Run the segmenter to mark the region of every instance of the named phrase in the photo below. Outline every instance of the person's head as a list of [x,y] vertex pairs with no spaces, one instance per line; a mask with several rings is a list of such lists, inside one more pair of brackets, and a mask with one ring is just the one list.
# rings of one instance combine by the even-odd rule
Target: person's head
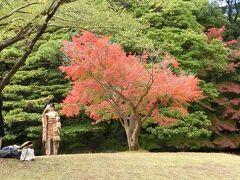
[[55,106],[52,102],[49,107],[50,112],[51,111],[55,111]]

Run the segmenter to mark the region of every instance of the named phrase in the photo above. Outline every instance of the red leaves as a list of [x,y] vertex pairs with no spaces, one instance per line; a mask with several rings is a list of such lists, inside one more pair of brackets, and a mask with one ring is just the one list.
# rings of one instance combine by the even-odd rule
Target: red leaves
[[228,46],[229,46],[239,43],[239,41],[237,40],[231,40],[224,43]]
[[67,105],[66,103],[64,107],[61,111],[61,113],[67,116],[67,117],[71,117],[76,116],[79,114],[80,108],[77,104],[69,103],[67,103]]
[[232,118],[232,119],[237,120],[240,122],[240,110],[237,110],[233,113]]
[[230,103],[236,106],[239,105],[240,105],[240,98],[236,98],[231,100],[230,99]]
[[238,129],[236,125],[236,122],[235,121],[230,119],[226,120],[222,120],[216,117],[218,116],[215,115],[211,117],[212,121],[212,128],[213,132],[217,133],[215,134],[220,134],[222,130],[223,131],[226,130],[231,132],[238,131]]
[[[79,111],[80,107],[84,107],[86,112],[89,116],[97,121],[100,119],[114,118],[118,119],[124,115],[128,117],[133,111],[137,111],[140,115],[146,115],[157,103],[187,112],[182,106],[192,101],[198,100],[202,98],[202,91],[198,88],[199,81],[195,76],[183,74],[177,75],[170,70],[170,65],[176,68],[180,65],[171,55],[165,55],[163,62],[150,65],[146,65],[146,54],[141,58],[131,55],[127,55],[119,45],[110,43],[108,37],[97,37],[93,34],[85,31],[81,37],[73,37],[72,42],[64,42],[62,50],[71,60],[71,65],[61,67],[61,70],[66,73],[67,77],[73,81],[73,85],[72,89],[66,98],[63,103],[63,113],[69,116],[75,116]],[[175,120],[170,118],[162,117],[155,110],[152,114],[157,122],[165,124],[175,122]]]
[[240,145],[239,134],[237,139],[231,137],[227,137],[228,135],[232,135],[231,131],[232,132],[239,131],[238,124],[240,121],[240,112],[239,108],[240,102],[239,96],[240,92],[240,84],[235,80],[238,78],[235,78],[238,72],[240,64],[239,59],[240,57],[239,40],[232,40],[225,42],[223,36],[225,30],[225,27],[220,28],[213,28],[209,29],[207,33],[208,39],[210,44],[213,39],[219,39],[224,45],[229,47],[231,50],[229,54],[229,63],[226,67],[226,79],[224,76],[224,82],[218,83],[217,87],[220,93],[221,91],[220,98],[214,101],[219,105],[219,112],[215,113],[220,115],[215,115],[211,118],[212,124],[212,130],[217,134],[221,134],[221,137],[214,140],[213,143],[221,147],[226,147],[235,148]]
[[[223,27],[219,28],[211,28],[207,30],[206,34],[208,38],[209,43],[210,42],[214,39],[220,39],[218,40],[223,41],[223,33],[224,33],[226,29],[224,25]],[[229,40],[231,41],[227,41],[223,43],[227,46],[231,46],[236,44],[239,43],[239,40]]]
[[226,29],[224,25],[223,27],[219,28],[212,28],[208,29],[207,33],[206,34],[208,38],[209,42],[210,42],[214,39],[218,39],[222,41],[223,39],[223,35],[222,35]]
[[[234,120],[240,120],[240,110],[236,108],[240,103],[240,98],[226,99],[228,98],[222,98],[222,100],[219,100],[217,101],[219,105],[223,105],[224,109],[223,113],[223,117],[228,118],[230,118]],[[234,97],[233,95],[240,94],[240,85],[232,82],[230,83],[225,83],[218,85],[218,90],[223,93],[231,93],[233,97]]]
[[231,63],[227,65],[227,70],[231,72],[235,72],[238,67],[240,66],[240,62],[236,63]]
[[164,67],[168,67],[168,65],[172,65],[174,68],[178,68],[180,64],[179,63],[174,57],[169,54],[166,54],[164,57],[162,64]]
[[229,93],[233,92],[232,93],[240,94],[240,84],[238,84],[231,82],[232,83],[219,84],[218,86],[218,90],[221,92],[231,92]]
[[240,50],[239,49],[237,50],[232,50],[231,53],[231,57],[235,58],[240,57]]

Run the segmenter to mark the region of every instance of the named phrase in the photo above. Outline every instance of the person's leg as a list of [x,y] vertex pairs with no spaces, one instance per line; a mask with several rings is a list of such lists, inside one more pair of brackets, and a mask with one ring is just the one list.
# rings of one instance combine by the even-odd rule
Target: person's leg
[[57,146],[57,153],[59,154],[60,142],[61,141],[58,141]]
[[56,141],[53,141],[53,154],[56,155]]
[[54,141],[53,144],[53,154],[56,155],[58,154],[59,145],[59,141]]
[[49,147],[48,142],[49,140],[47,139],[45,142],[45,154],[48,155],[49,153],[48,148],[49,150],[48,145]]
[[49,155],[51,154],[51,139],[48,139],[47,141],[47,145],[46,148],[47,146],[46,150],[48,156]]
[[60,141],[55,142],[57,143],[56,146],[56,151],[58,155],[59,152],[59,147]]
[[50,153],[52,156],[53,152],[53,140],[51,138],[50,143]]
[[46,141],[42,141],[42,151],[43,155],[46,155],[47,154],[47,150],[46,143],[47,145]]
[[0,150],[2,146],[2,139],[0,135]]

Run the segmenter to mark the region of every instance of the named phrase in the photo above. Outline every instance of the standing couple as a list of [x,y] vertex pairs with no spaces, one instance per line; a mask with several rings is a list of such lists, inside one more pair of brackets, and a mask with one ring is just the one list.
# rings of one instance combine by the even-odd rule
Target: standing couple
[[58,153],[59,146],[60,140],[60,131],[61,127],[60,118],[58,114],[55,110],[55,107],[53,103],[49,104],[43,111],[42,118],[43,132],[42,139],[44,151],[44,154],[50,155],[51,154],[57,155]]

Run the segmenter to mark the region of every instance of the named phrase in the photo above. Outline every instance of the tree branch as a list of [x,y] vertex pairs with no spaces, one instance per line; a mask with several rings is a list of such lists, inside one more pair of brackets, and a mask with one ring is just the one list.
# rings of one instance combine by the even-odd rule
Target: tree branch
[[35,4],[41,4],[37,2],[30,2],[32,3],[28,3],[24,5],[17,8],[18,9],[13,10],[8,14],[4,16],[0,17],[0,21],[9,17],[20,10]]
[[135,107],[133,103],[127,98],[119,91],[113,88],[111,84],[106,85],[106,84],[102,82],[95,77],[91,71],[90,74],[92,77],[94,79],[103,87],[114,92],[120,96],[121,98],[129,103],[131,107],[135,109]]
[[149,81],[145,92],[139,99],[136,105],[136,109],[142,101],[144,97],[148,95],[150,89],[154,81],[153,74],[152,72],[151,77],[151,79]]
[[28,23],[25,27],[18,32],[15,36],[5,40],[1,42],[0,43],[0,52],[7,47],[25,38],[25,36],[29,35],[34,29],[31,24],[32,23]]
[[204,108],[205,108],[212,112],[215,112],[215,109],[214,109],[210,106],[207,105],[202,102],[198,102],[198,104]]
[[156,101],[152,108],[150,110],[141,120],[143,123],[152,113],[152,112],[156,107],[158,101]]
[[[33,32],[28,30],[32,28],[33,31],[33,26],[32,22],[41,16],[44,16],[48,14],[48,11],[44,10],[44,11],[34,17],[31,22],[30,22],[21,29],[15,36],[5,40],[1,42],[0,43],[0,52],[7,47],[25,38],[28,34]],[[63,3],[67,3],[75,1],[76,0],[61,0],[60,5]],[[30,5],[34,4],[34,3],[38,4],[40,3],[35,2],[33,3],[29,3]],[[0,24],[0,26],[7,25],[4,23],[2,24]],[[52,2],[56,2],[58,1],[54,1]],[[10,21],[9,23],[11,23]]]
[[28,57],[31,53],[36,43],[41,37],[44,33],[47,28],[48,23],[52,18],[61,4],[64,0],[59,0],[57,1],[53,1],[48,10],[46,14],[48,14],[47,15],[44,22],[40,27],[39,30],[28,46],[27,50],[23,55],[13,67],[4,79],[1,81],[0,86],[0,91],[1,93],[4,88],[9,82],[14,75],[22,65],[24,65],[25,62]]
[[6,0],[4,0],[7,5],[12,9],[13,9],[10,3]]
[[105,94],[107,97],[107,101],[109,104],[115,111],[120,117],[120,121],[123,127],[125,127],[127,125],[128,117],[126,116],[121,108],[121,107],[118,106],[117,102],[116,102],[111,98],[109,94],[109,90],[105,85],[105,84],[100,81],[95,77],[91,71],[89,72],[93,79],[95,79],[102,87],[105,92]]

